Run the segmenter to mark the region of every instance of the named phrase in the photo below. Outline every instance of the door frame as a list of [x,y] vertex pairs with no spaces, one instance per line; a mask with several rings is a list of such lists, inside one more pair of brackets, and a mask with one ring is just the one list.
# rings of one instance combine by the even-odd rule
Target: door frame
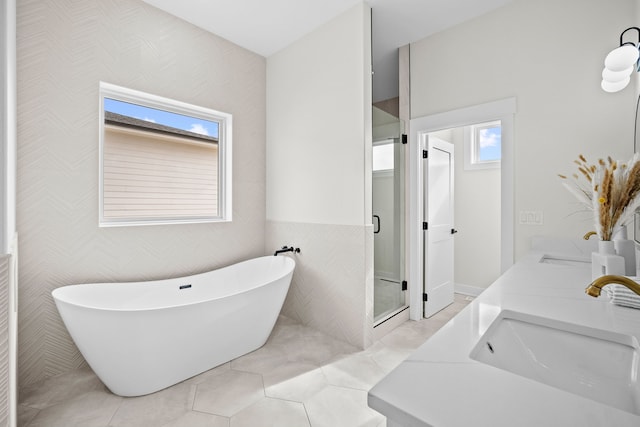
[[413,320],[423,319],[423,307],[422,294],[424,253],[422,224],[423,212],[423,188],[422,135],[441,130],[460,127],[493,120],[501,120],[502,132],[501,185],[501,237],[500,272],[504,273],[513,263],[514,257],[514,116],[517,110],[516,97],[504,99],[413,119],[409,123],[409,151],[408,155],[409,167],[409,222],[407,227],[409,246],[408,260],[409,270],[409,296],[410,302],[409,317]]

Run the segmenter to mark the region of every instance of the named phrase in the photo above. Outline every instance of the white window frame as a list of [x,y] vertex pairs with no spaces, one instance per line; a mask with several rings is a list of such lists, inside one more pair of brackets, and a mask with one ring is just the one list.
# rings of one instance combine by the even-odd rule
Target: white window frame
[[484,129],[498,126],[502,128],[501,120],[494,120],[494,121],[475,124],[464,127],[464,170],[494,169],[501,167],[501,159],[496,160],[484,161],[479,159],[480,154],[479,141],[479,132]]
[[[228,222],[232,221],[232,114],[226,113],[123,87],[100,81],[99,88],[99,227],[178,224]],[[108,98],[175,113],[195,117],[205,120],[218,122],[219,126],[218,147],[218,216],[169,217],[156,218],[108,219],[104,217],[104,138],[105,130],[104,99]]]

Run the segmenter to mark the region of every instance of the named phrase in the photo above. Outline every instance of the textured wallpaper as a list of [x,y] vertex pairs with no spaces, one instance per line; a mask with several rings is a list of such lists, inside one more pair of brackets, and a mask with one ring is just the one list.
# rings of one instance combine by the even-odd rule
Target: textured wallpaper
[[10,408],[9,407],[9,395],[10,391],[9,378],[9,361],[10,357],[9,350],[9,320],[10,314],[9,289],[10,285],[9,274],[9,264],[11,261],[11,255],[1,255],[0,258],[0,426],[6,426],[8,421]]
[[[265,59],[137,0],[20,0],[17,13],[18,99],[18,168],[17,199],[18,231],[21,238],[19,320],[19,383],[21,387],[81,366],[84,362],[61,321],[50,294],[53,289],[68,284],[102,281],[131,281],[181,276],[204,271],[263,254],[265,229]],[[98,228],[98,84],[100,80],[233,114],[233,223],[104,228]]]
[[296,268],[288,294],[283,307],[282,314],[337,338],[365,349],[373,343],[373,229],[371,225],[365,226],[280,222],[268,220],[266,227],[266,248],[277,248],[286,244],[300,248],[301,252],[293,256],[296,261]]

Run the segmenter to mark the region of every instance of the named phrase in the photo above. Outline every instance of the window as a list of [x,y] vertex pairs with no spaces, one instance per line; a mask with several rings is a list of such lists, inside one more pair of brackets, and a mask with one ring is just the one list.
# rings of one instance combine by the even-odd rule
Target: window
[[501,161],[501,121],[493,121],[464,127],[465,141],[465,170],[477,169],[499,168]]
[[393,140],[389,140],[378,143],[374,143],[373,147],[372,156],[373,163],[372,167],[373,171],[394,170],[394,145]]
[[100,226],[113,226],[231,221],[231,115],[101,82],[100,89]]

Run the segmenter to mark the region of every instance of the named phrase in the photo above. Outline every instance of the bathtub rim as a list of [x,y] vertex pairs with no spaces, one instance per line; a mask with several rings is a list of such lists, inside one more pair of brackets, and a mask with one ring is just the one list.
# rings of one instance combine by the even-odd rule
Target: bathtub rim
[[234,267],[260,259],[274,258],[268,255],[259,257],[251,258],[211,270],[186,276],[181,276],[172,278],[130,282],[111,282],[85,283],[66,285],[61,286],[51,291],[51,296],[56,304],[66,304],[84,309],[111,312],[131,313],[175,309],[192,306],[248,293],[256,289],[270,284],[293,274],[296,264],[293,258],[286,256],[278,256],[289,261],[284,261],[285,267],[282,274],[269,281],[261,281],[250,287],[237,292],[225,294],[189,302],[138,308],[130,307],[124,308],[97,306],[93,304],[81,304],[62,296],[65,291],[69,292],[80,287],[118,286],[135,285],[150,285],[154,283],[189,280],[197,277],[204,276],[213,272]]

